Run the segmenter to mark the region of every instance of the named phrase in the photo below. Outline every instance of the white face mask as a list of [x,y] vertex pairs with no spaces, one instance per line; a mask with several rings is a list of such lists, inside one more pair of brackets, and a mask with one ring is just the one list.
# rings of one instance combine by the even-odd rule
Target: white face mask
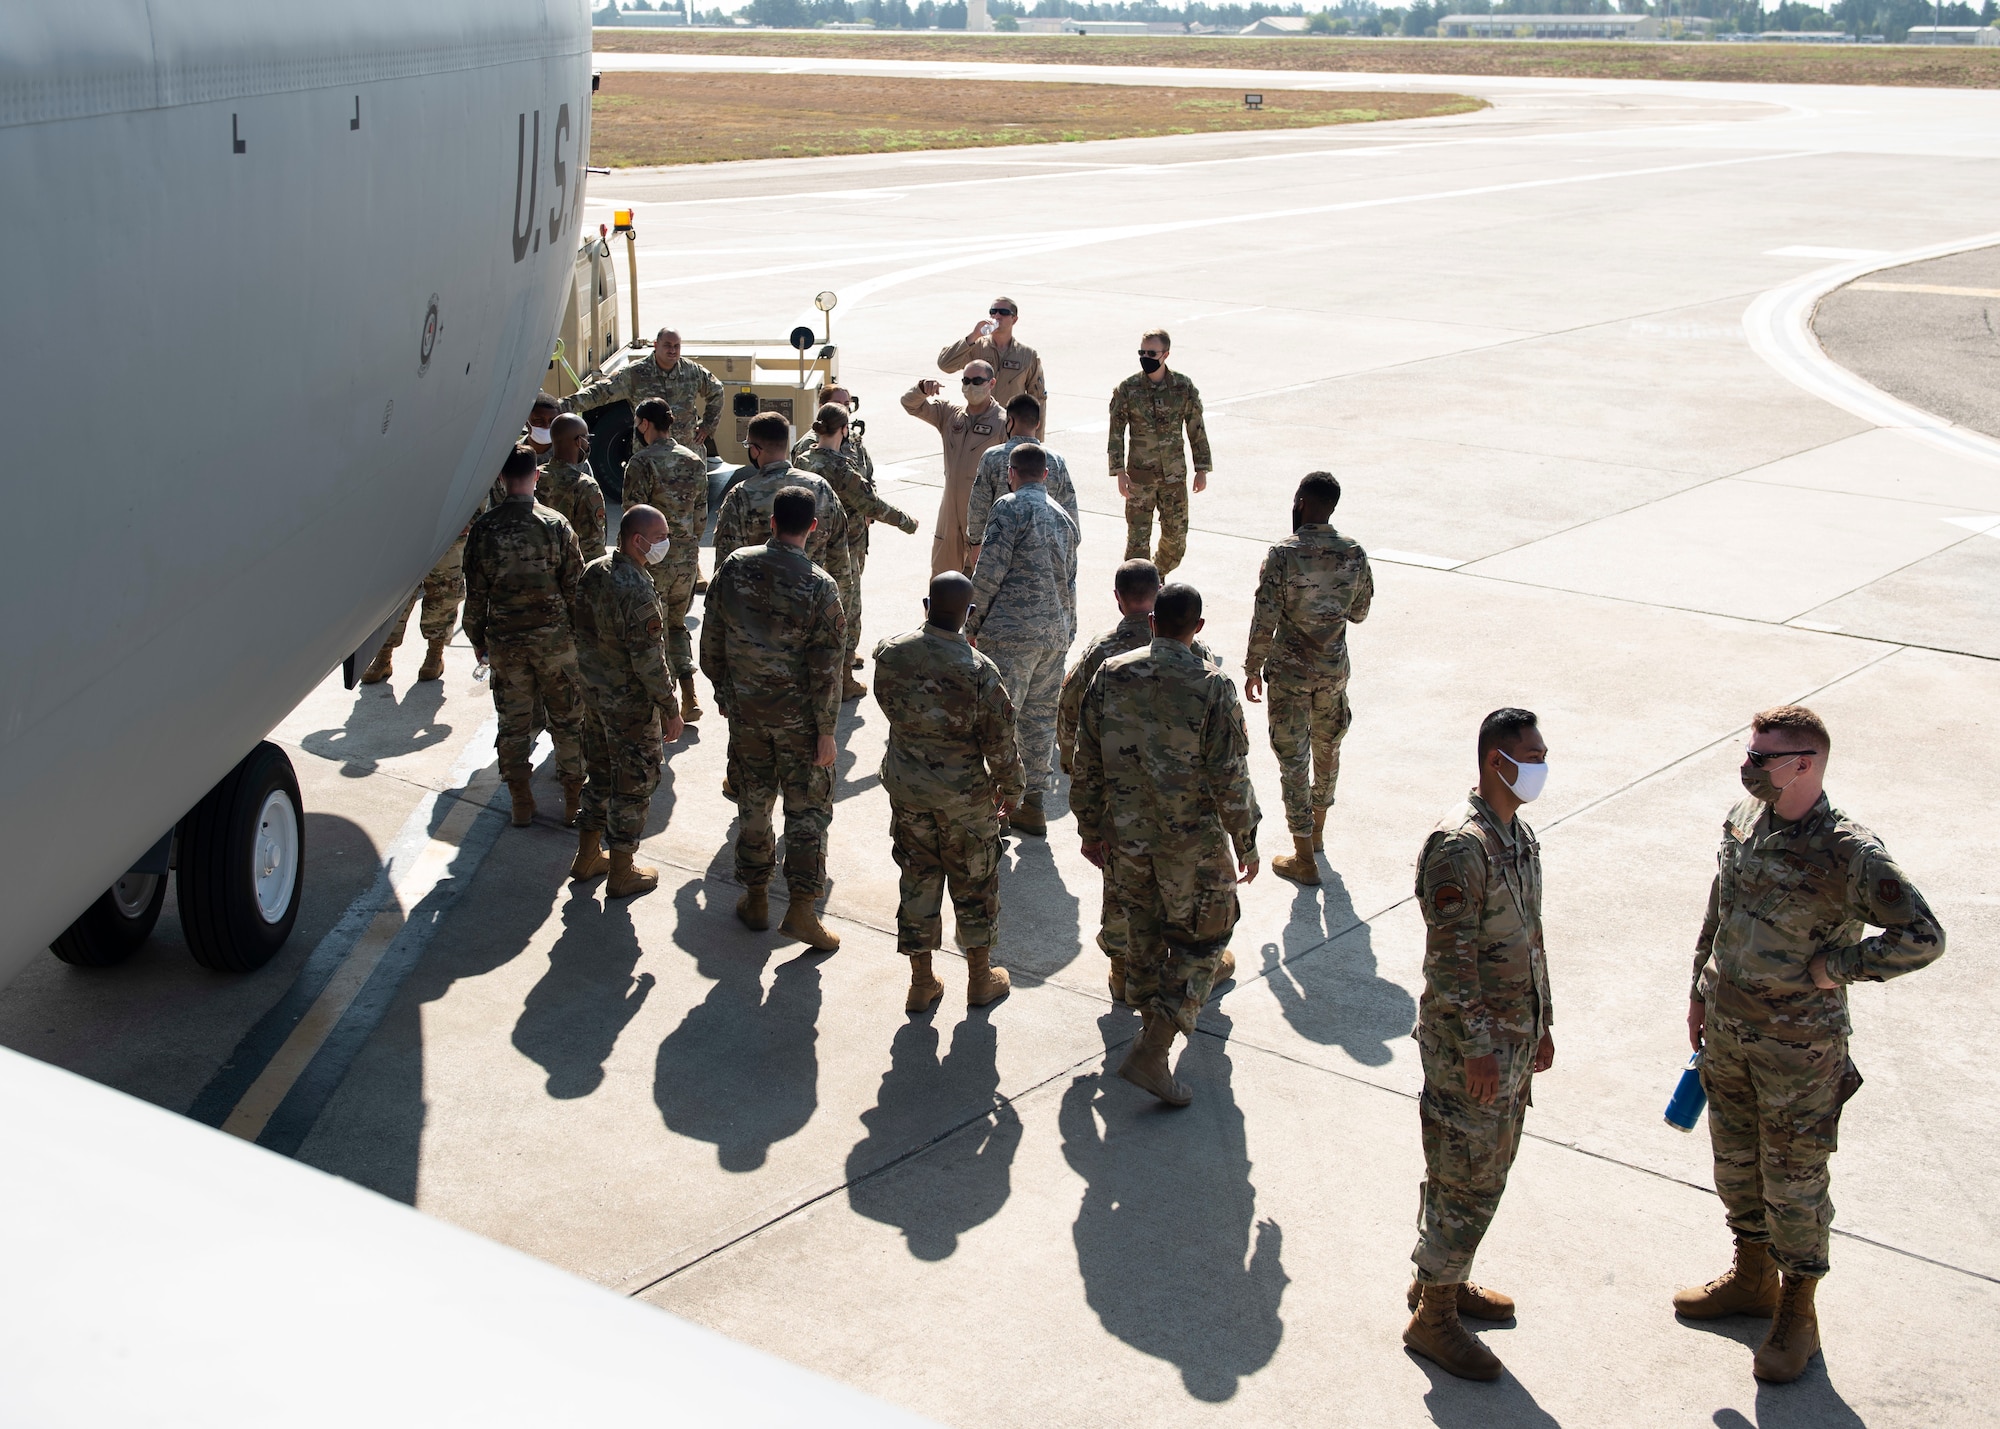
[[539,445],[548,445],[552,443],[551,430],[546,427],[531,427],[529,434],[532,441]]
[[670,547],[670,538],[665,537],[648,547],[646,554],[646,562],[649,566],[659,564],[666,556]]
[[1538,763],[1522,763],[1514,761],[1503,753],[1503,757],[1515,765],[1515,779],[1509,780],[1502,774],[1502,779],[1512,793],[1523,803],[1533,802],[1543,790],[1549,769],[1546,761]]

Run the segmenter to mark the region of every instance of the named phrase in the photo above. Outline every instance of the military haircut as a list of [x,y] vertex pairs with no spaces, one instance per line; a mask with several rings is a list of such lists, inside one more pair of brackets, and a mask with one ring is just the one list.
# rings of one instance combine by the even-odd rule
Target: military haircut
[[576,413],[564,413],[557,416],[550,425],[550,429],[552,437],[559,433],[579,429],[588,430],[588,422]]
[[819,407],[812,425],[812,430],[822,435],[829,435],[850,425],[850,413],[845,406],[832,402],[827,402]]
[[804,535],[811,529],[817,513],[817,503],[814,493],[803,485],[788,485],[778,492],[773,500],[772,517],[775,531],[782,536],[794,537]]
[[1007,403],[1005,410],[1009,420],[1031,426],[1039,423],[1043,411],[1041,403],[1032,395],[1021,392]]
[[1488,714],[1481,722],[1477,743],[1477,754],[1482,761],[1488,752],[1504,744],[1512,743],[1526,730],[1538,727],[1538,718],[1533,712],[1517,707],[1503,707]]
[[618,530],[618,542],[622,543],[654,521],[663,526],[667,523],[664,514],[654,507],[644,504],[636,504],[623,511]]
[[1145,558],[1134,558],[1123,562],[1117,569],[1114,578],[1114,590],[1129,602],[1151,601],[1157,597],[1162,585],[1162,578],[1154,562]]
[[1163,350],[1170,351],[1172,346],[1170,336],[1167,331],[1161,328],[1149,329],[1141,335],[1141,343],[1156,341]]
[[746,430],[746,439],[768,448],[784,448],[789,445],[790,425],[782,415],[769,411],[760,413],[749,420]]
[[664,433],[670,431],[674,422],[672,408],[666,400],[655,397],[642,400],[634,409],[634,421],[643,420],[651,424],[656,431]]
[[1753,734],[1779,730],[1793,736],[1815,750],[1823,760],[1830,754],[1830,734],[1821,718],[1813,711],[1804,706],[1787,704],[1753,714],[1751,725]]
[[516,443],[504,459],[500,474],[504,479],[534,474],[538,470],[535,452],[525,444]]
[[1189,584],[1175,582],[1161,589],[1154,605],[1153,624],[1156,634],[1175,639],[1185,639],[1194,633],[1202,618],[1202,598],[1198,590]]
[[928,592],[928,623],[943,629],[957,631],[963,626],[971,603],[973,584],[969,578],[955,570],[949,570],[932,577]]
[[1295,498],[1308,520],[1321,521],[1332,515],[1338,504],[1342,493],[1338,480],[1330,472],[1316,471],[1307,474],[1300,483]]
[[1048,464],[1045,449],[1029,441],[1018,446],[1009,454],[1008,465],[1010,469],[1019,473],[1024,479],[1039,480],[1046,478]]
[[557,400],[545,393],[539,392],[529,408],[531,415],[536,412],[556,409],[559,405]]

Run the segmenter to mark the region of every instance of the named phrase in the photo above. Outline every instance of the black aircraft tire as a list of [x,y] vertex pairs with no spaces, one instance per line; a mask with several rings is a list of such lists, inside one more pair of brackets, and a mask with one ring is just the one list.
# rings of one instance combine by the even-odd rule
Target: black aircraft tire
[[182,823],[176,882],[178,910],[191,953],[198,963],[217,972],[251,972],[267,963],[286,941],[296,920],[303,888],[304,834],[299,789],[290,761],[280,747],[264,741],[206,795]]
[[591,441],[589,463],[604,495],[615,501],[622,500],[624,467],[635,447],[634,417],[631,403],[617,400],[583,414],[590,431]]
[[105,892],[50,945],[50,952],[61,961],[78,967],[109,967],[125,961],[147,941],[162,911],[168,879],[163,875],[131,874]]

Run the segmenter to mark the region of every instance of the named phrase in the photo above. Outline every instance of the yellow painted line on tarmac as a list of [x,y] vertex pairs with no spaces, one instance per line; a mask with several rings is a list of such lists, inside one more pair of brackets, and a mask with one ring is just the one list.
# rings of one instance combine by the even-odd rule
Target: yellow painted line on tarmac
[[1854,290],[1876,292],[1904,292],[1956,296],[1991,298],[2000,298],[2000,289],[1870,281],[1858,281],[1848,286]]
[[489,766],[467,784],[436,831],[405,872],[399,872],[392,881],[393,903],[376,915],[300,1021],[224,1121],[220,1129],[254,1143],[346,1013],[404,927],[408,910],[420,904],[448,874],[460,844],[498,786],[497,770]]

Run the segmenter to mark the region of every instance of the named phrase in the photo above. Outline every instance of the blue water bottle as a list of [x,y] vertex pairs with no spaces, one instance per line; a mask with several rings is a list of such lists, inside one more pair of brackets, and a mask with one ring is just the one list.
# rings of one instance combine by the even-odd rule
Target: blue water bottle
[[1691,1056],[1679,1078],[1664,1114],[1665,1121],[1674,1128],[1685,1133],[1691,1133],[1701,1117],[1706,1104],[1706,1093],[1701,1081],[1699,1070],[1701,1055],[1698,1050]]

